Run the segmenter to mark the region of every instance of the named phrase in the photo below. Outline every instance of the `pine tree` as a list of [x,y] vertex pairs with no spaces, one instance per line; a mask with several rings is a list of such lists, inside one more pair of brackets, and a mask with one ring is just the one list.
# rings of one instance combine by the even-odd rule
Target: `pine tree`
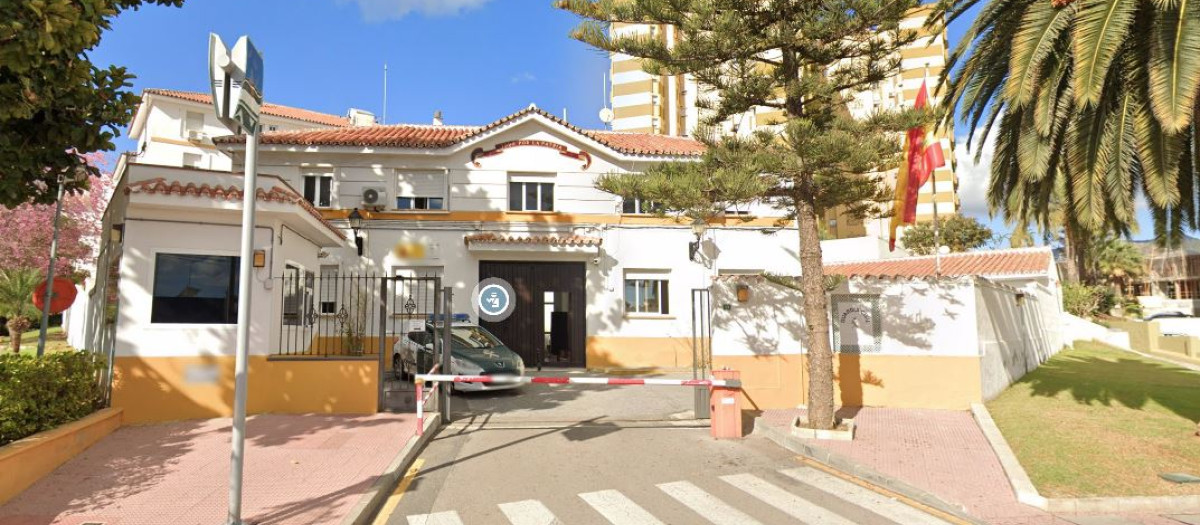
[[[603,50],[642,58],[645,71],[657,75],[690,74],[702,88],[706,121],[714,131],[721,121],[759,108],[782,110],[781,125],[740,139],[697,133],[710,150],[694,167],[661,166],[640,174],[604,177],[599,187],[623,196],[655,201],[663,210],[690,213],[721,213],[724,203],[749,200],[774,203],[797,221],[809,375],[808,423],[817,429],[834,427],[834,376],[821,253],[819,216],[826,210],[841,206],[852,216],[876,215],[891,196],[878,172],[899,165],[900,130],[928,120],[926,115],[915,112],[878,113],[858,120],[849,112],[849,97],[899,73],[900,49],[917,39],[916,31],[900,30],[900,23],[919,3],[915,0],[831,0],[820,3],[802,0],[563,0],[557,5],[584,18],[571,37]],[[614,35],[609,29],[613,22],[672,26],[679,37],[673,43],[646,35]]]

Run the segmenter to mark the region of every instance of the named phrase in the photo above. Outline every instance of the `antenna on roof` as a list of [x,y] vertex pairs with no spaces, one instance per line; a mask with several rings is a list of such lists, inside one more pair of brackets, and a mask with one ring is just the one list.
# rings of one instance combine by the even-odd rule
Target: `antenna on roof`
[[386,61],[383,66],[383,100],[382,115],[380,123],[385,125],[387,121],[387,98],[388,90],[387,86],[388,74],[388,66]]
[[602,108],[599,112],[599,118],[604,124],[606,129],[611,129],[611,124],[614,118],[614,114],[612,110],[609,106],[608,83],[608,77],[606,73],[602,75],[602,98],[603,96]]

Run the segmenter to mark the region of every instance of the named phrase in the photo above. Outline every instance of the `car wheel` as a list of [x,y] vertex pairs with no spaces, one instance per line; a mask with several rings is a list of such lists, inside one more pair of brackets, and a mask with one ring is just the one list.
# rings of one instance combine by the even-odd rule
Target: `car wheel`
[[405,371],[403,366],[403,362],[398,354],[394,354],[392,360],[393,375],[396,379],[401,381],[405,379]]

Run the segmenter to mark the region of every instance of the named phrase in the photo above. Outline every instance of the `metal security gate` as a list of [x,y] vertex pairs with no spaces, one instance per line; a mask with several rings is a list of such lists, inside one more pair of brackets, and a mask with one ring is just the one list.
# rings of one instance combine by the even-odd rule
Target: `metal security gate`
[[[707,379],[712,373],[712,317],[711,290],[706,288],[692,289],[691,300],[692,329],[691,340],[693,356],[693,379]],[[696,389],[695,408],[695,418],[702,419],[710,417],[710,410],[708,392],[701,389]]]
[[395,276],[384,279],[389,286],[385,296],[381,298],[387,313],[380,321],[387,335],[381,342],[379,368],[381,372],[379,401],[380,411],[403,412],[412,412],[416,405],[415,388],[411,374],[430,372],[416,367],[407,376],[401,373],[402,354],[409,351],[415,358],[420,356],[427,344],[432,351],[428,361],[418,358],[413,361],[419,367],[425,367],[432,363],[441,362],[441,338],[434,338],[429,326],[430,320],[443,318],[446,291],[442,286],[442,278],[435,276]]
[[[409,412],[415,408],[414,386],[410,378],[401,378],[399,372],[393,369],[394,357],[403,346],[424,340],[419,334],[425,330],[427,321],[443,314],[445,292],[438,276],[381,276],[373,274],[341,275],[331,269],[320,274],[289,266],[282,277],[276,278],[282,306],[280,312],[277,355],[297,358],[339,360],[378,360],[378,406],[381,411]],[[440,342],[434,341],[434,359],[440,361]]]

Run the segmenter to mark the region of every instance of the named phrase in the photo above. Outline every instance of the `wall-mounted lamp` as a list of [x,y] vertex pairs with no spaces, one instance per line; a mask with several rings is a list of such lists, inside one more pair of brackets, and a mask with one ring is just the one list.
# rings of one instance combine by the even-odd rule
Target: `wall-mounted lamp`
[[347,218],[351,229],[353,233],[358,255],[363,256],[363,240],[360,234],[360,230],[362,229],[364,218],[358,208],[354,208],[349,214]]
[[266,265],[266,250],[254,250],[253,255],[253,268],[264,268]]
[[697,254],[698,256],[700,250],[701,240],[707,229],[707,223],[703,220],[697,217],[691,224],[691,228],[696,240],[689,243],[689,260],[694,261],[698,260]]
[[1018,307],[1023,306],[1027,295],[1023,292],[1017,292],[1015,295],[1015,300]]
[[745,284],[738,284],[735,288],[737,301],[740,303],[745,303],[749,302],[750,298],[750,289],[749,285]]

